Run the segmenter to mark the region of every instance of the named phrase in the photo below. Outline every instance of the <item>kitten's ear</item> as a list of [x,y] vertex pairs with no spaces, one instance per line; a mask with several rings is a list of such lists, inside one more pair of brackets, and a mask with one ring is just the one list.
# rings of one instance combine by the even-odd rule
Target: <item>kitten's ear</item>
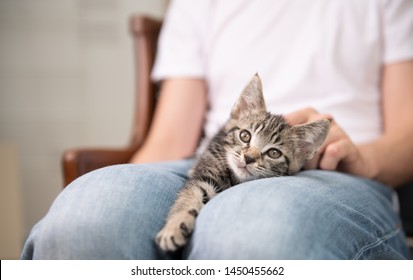
[[266,113],[266,108],[262,90],[262,85],[260,77],[256,73],[244,89],[240,96],[234,105],[231,112],[231,118],[238,119],[242,114],[246,113],[250,113],[254,111],[257,113]]
[[323,143],[327,136],[330,126],[330,121],[326,119],[321,119],[314,122],[294,126],[290,129],[289,133],[291,133],[291,138],[294,139],[295,145],[295,153],[299,162],[303,165],[312,158]]

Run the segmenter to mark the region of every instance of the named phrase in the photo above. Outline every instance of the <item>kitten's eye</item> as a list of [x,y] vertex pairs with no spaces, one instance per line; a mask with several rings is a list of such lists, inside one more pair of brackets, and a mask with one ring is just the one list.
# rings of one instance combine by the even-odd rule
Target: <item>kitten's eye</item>
[[251,141],[251,136],[250,132],[247,131],[247,130],[243,130],[241,131],[239,136],[241,140],[245,143],[249,143],[250,139]]
[[275,159],[279,158],[282,154],[278,149],[272,148],[268,150],[267,153],[267,154],[270,158]]

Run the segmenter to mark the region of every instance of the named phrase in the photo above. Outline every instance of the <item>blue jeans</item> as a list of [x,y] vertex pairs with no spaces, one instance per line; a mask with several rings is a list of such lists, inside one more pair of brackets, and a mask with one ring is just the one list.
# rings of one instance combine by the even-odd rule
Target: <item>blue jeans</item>
[[69,185],[57,198],[46,215],[33,229],[24,247],[21,258],[26,259],[155,259],[177,257],[192,259],[403,259],[408,257],[408,250],[400,220],[392,204],[392,191],[380,183],[335,172],[315,170],[301,172],[294,176],[265,179],[248,182],[232,187],[213,198],[201,211],[196,222],[195,230],[189,243],[180,256],[160,253],[154,242],[154,237],[164,224],[166,215],[178,192],[187,178],[187,172],[194,161],[185,160],[173,162],[142,165],[121,165],[108,167],[86,174]]

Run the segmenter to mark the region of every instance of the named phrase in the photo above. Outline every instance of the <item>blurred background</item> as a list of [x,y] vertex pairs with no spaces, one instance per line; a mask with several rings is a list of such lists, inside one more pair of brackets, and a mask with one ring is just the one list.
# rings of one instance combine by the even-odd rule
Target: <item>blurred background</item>
[[128,28],[128,19],[132,13],[147,14],[159,19],[164,16],[168,0],[0,0],[0,259],[17,259],[24,241],[33,225],[42,218],[63,186],[62,172],[60,159],[64,150],[75,147],[94,146],[110,147],[123,146],[128,143],[131,129],[134,89],[134,73],[132,43]]

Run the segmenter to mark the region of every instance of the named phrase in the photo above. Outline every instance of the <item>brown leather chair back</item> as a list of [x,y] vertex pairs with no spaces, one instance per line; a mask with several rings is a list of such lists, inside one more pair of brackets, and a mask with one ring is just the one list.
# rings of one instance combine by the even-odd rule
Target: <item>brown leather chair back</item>
[[134,15],[130,17],[129,26],[133,39],[135,59],[136,82],[135,91],[135,103],[133,124],[130,142],[127,147],[119,148],[93,148],[91,149],[77,148],[66,151],[63,155],[62,162],[64,177],[64,186],[66,186],[71,182],[80,176],[96,169],[114,164],[127,163],[143,143],[148,133],[154,111],[158,86],[151,81],[150,76],[155,57],[158,37],[161,27],[161,21],[141,15]]

